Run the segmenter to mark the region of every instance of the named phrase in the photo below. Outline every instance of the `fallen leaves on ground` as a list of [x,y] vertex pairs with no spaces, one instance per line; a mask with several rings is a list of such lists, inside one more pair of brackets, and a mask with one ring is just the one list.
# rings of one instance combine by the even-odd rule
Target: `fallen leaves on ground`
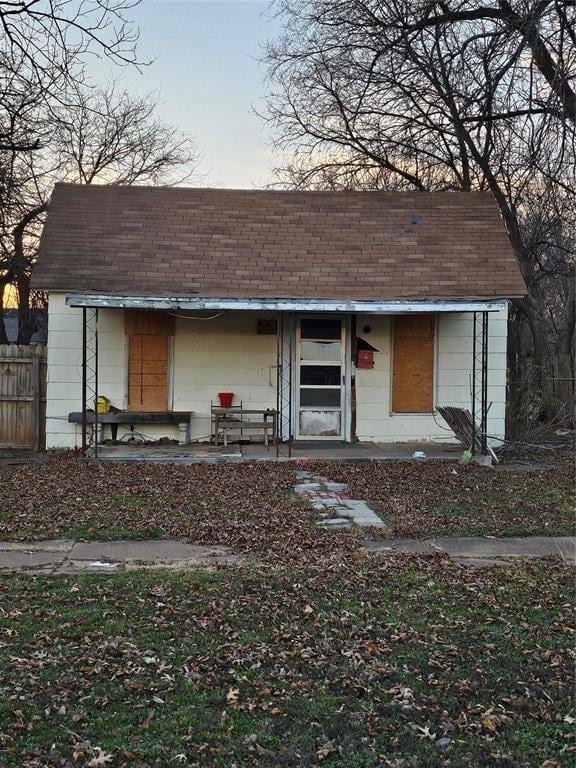
[[184,538],[255,554],[247,568],[200,574],[144,573],[47,577],[12,575],[0,579],[0,767],[37,768],[141,768],[182,765],[212,768],[257,767],[420,768],[569,766],[573,764],[573,628],[569,618],[574,593],[571,570],[553,561],[483,571],[465,570],[442,557],[362,554],[357,534],[319,529],[316,512],[292,493],[298,467],[350,484],[349,495],[377,504],[397,535],[461,532],[489,534],[573,530],[572,483],[568,470],[516,474],[447,463],[267,463],[181,466],[91,463],[65,456],[41,464],[0,467],[0,538]]
[[365,500],[376,508],[391,529],[378,535],[419,538],[435,535],[491,536],[570,535],[576,534],[576,477],[573,465],[534,471],[514,471],[483,467],[473,463],[465,465],[442,461],[357,463],[331,462],[313,463],[311,468],[335,481],[348,483],[350,497]]
[[536,472],[505,472],[482,467],[437,461],[362,463],[326,462],[213,464],[177,465],[85,462],[69,454],[41,464],[0,467],[0,539],[88,538],[93,539],[152,538],[186,538],[198,543],[227,545],[239,552],[249,552],[281,561],[354,548],[354,535],[318,529],[318,513],[293,493],[296,468],[304,468],[349,485],[348,495],[375,505],[390,528],[379,533],[384,536],[467,535],[535,535],[575,533],[574,477],[569,467]]
[[271,560],[285,561],[291,556],[303,557],[348,550],[354,547],[353,538],[345,533],[324,531],[317,527],[318,513],[292,493],[295,482],[294,465],[280,463],[171,465],[151,464],[103,464],[88,462],[67,455],[42,464],[0,467],[0,539],[87,538],[92,539],[155,538],[185,538],[197,543],[226,545],[238,552],[252,552]]
[[465,570],[441,557],[352,555],[336,563],[319,561],[316,567],[194,574],[146,573],[44,577],[17,574],[0,579],[0,765],[22,768],[201,766],[208,768],[256,767],[420,768],[572,766],[573,762],[573,631],[570,609],[573,598],[573,573],[555,561],[482,571]]

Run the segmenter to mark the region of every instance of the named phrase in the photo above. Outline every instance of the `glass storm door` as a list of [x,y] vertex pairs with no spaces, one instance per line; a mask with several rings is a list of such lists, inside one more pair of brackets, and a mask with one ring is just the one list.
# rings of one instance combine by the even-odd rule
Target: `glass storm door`
[[343,319],[339,317],[302,317],[298,319],[297,336],[297,367],[296,371],[297,413],[296,436],[302,439],[344,439],[345,375],[344,363],[345,357],[345,331]]

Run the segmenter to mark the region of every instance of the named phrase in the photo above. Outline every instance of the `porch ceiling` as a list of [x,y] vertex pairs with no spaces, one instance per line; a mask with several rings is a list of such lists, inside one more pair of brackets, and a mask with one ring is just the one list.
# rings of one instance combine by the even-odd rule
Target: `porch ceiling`
[[414,301],[363,301],[359,300],[268,298],[211,298],[187,297],[123,296],[108,294],[80,293],[67,293],[66,304],[75,307],[86,307],[167,310],[213,310],[313,312],[345,312],[367,314],[438,313],[447,312],[497,312],[506,306],[506,299],[487,300],[479,299]]

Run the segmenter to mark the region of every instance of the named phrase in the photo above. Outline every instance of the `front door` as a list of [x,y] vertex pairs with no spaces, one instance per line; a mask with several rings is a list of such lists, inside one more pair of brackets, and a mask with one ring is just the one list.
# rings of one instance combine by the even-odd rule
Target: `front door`
[[346,409],[346,381],[345,358],[346,338],[344,317],[325,317],[303,316],[297,320],[296,347],[296,393],[297,397],[296,420],[296,436],[300,439],[345,439],[346,430],[345,417]]

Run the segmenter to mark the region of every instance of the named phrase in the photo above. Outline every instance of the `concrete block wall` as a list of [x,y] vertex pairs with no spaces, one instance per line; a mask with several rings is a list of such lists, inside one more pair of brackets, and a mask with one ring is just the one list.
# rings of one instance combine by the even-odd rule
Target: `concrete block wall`
[[[223,313],[214,319],[191,319],[178,316],[171,354],[169,408],[194,411],[191,434],[193,438],[200,439],[210,436],[210,403],[218,400],[218,392],[231,391],[235,393],[235,403],[242,401],[245,407],[263,408],[276,406],[276,335],[257,335],[257,320],[266,317],[266,313],[239,313]],[[81,444],[81,426],[68,423],[68,412],[81,410],[82,309],[66,307],[63,294],[51,293],[49,304],[47,407],[47,448],[72,448]],[[107,309],[99,311],[99,393],[110,398],[112,404],[121,409],[127,406],[127,343],[124,331],[124,310]],[[153,439],[165,436],[178,439],[178,427],[169,425],[138,425],[138,431]],[[197,313],[196,317],[210,317],[216,313]],[[120,427],[117,436],[122,437],[128,431]],[[105,426],[106,436],[110,435],[109,428]]]
[[[81,444],[81,426],[68,423],[68,412],[81,410],[82,396],[82,309],[65,306],[64,294],[52,293],[49,298],[47,360],[46,448],[73,448]],[[126,357],[126,348],[122,310],[106,310],[99,313],[99,366],[100,392],[108,396],[115,404],[124,402]]]
[[[430,414],[395,414],[391,412],[392,352],[393,316],[359,316],[357,320],[358,333],[380,351],[374,355],[375,365],[371,370],[362,369],[356,371],[357,435],[360,440],[389,442],[426,441],[454,441],[454,437],[440,416]],[[434,406],[449,405],[471,409],[471,388],[473,315],[468,312],[437,315],[435,357]],[[489,314],[489,348],[488,401],[491,405],[489,412],[488,433],[503,438],[505,430],[507,309]],[[367,335],[362,333],[363,326],[370,326],[373,330]]]
[[265,313],[237,312],[224,314],[212,320],[197,320],[181,317],[177,318],[174,345],[174,371],[173,404],[174,410],[194,410],[192,422],[192,436],[196,438],[209,437],[211,432],[210,415],[210,403],[218,404],[218,392],[231,392],[235,394],[234,404],[242,403],[245,408],[276,408],[276,335],[257,334],[257,319],[268,317]]

